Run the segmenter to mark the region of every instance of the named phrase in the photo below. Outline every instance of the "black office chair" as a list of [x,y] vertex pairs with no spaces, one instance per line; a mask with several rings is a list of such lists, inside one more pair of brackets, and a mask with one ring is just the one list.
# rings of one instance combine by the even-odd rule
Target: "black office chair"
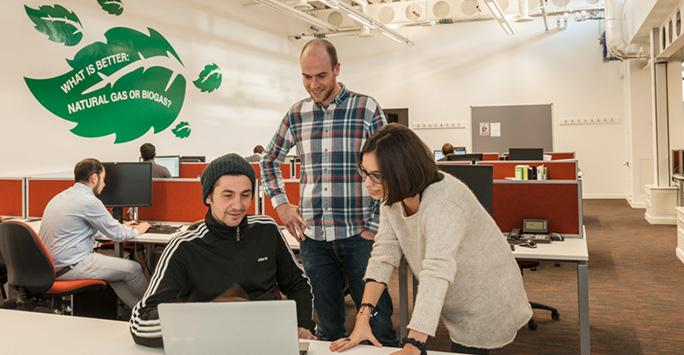
[[[557,309],[540,303],[530,301],[529,303],[533,309],[542,309],[547,310],[551,312],[552,319],[559,320],[560,316]],[[527,268],[534,270],[541,264],[537,261],[517,260],[518,265],[522,275],[524,269]],[[536,330],[537,326],[536,322],[532,316],[528,322],[528,328],[531,330]]]
[[56,313],[63,313],[61,298],[65,296],[69,296],[83,291],[103,289],[106,285],[106,281],[89,279],[81,280],[55,281],[55,269],[52,261],[46,249],[31,227],[22,222],[8,221],[0,224],[0,251],[5,259],[9,285],[19,293],[17,308],[30,311],[40,305],[46,306]]
[[[0,254],[0,292],[2,296],[2,301],[0,301],[0,308],[16,308],[16,302],[13,300],[9,300],[7,294],[5,290],[5,284],[8,282],[6,266],[1,252]],[[0,223],[4,222],[4,219],[0,215]]]

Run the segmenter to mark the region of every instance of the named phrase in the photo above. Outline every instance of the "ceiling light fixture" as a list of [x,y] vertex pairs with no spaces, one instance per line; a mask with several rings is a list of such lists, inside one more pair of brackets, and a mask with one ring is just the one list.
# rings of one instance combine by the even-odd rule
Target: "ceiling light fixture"
[[377,21],[366,14],[362,13],[355,9],[349,4],[344,1],[330,0],[324,0],[328,2],[332,1],[336,2],[339,8],[345,11],[348,15],[362,24],[375,29],[379,31],[384,35],[400,43],[408,45],[414,45],[414,43],[407,38],[389,28],[379,21]]
[[295,9],[280,2],[275,0],[254,0],[262,4],[289,15],[297,18],[303,21],[315,26],[320,29],[324,29],[331,32],[337,32],[338,28],[326,22],[308,14]]
[[310,10],[314,8],[311,4],[308,3],[307,0],[298,0],[298,2],[297,3],[293,5],[293,8],[301,11]]
[[514,34],[514,32],[507,20],[501,8],[496,0],[484,0],[487,5],[497,21],[507,34],[512,35]]

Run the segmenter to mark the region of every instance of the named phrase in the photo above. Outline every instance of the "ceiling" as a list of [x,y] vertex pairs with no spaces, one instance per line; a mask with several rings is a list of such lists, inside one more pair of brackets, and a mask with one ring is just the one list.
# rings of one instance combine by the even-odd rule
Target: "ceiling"
[[[378,31],[386,35],[384,27],[391,32],[398,27],[442,25],[473,21],[494,20],[495,16],[485,3],[494,1],[499,5],[507,21],[513,23],[517,20],[533,17],[550,17],[549,22],[555,23],[557,19],[579,21],[603,19],[603,0],[247,0],[246,6],[260,6],[265,11],[273,11],[274,3],[279,7],[278,11],[310,24],[309,33],[299,34],[296,38],[305,37],[347,35],[369,36],[369,31]],[[366,21],[354,19],[360,13],[380,28],[365,25]],[[315,21],[306,21],[310,18],[315,18]],[[529,16],[520,16],[526,12]],[[409,40],[403,43],[412,44]],[[492,26],[498,26],[495,21]]]

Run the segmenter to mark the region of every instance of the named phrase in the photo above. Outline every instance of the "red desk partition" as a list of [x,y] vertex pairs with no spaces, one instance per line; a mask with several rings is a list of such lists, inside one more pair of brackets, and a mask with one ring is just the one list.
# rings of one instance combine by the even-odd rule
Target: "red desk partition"
[[508,232],[514,228],[521,228],[523,219],[547,219],[549,232],[575,237],[581,237],[582,216],[581,193],[581,181],[577,180],[571,181],[538,181],[534,180],[526,181],[494,180],[493,189],[493,217],[502,232]]
[[484,161],[476,162],[477,165],[493,165],[493,176],[495,180],[499,180],[515,177],[515,166],[520,165],[527,165],[536,167],[542,165],[547,167],[547,180],[577,180],[577,160],[568,160],[566,161]]
[[201,162],[180,162],[180,178],[186,178],[191,179],[200,177],[204,170],[208,164]]
[[[284,163],[280,165],[280,167],[283,179],[288,180],[292,179],[291,172],[291,168],[292,164],[290,163]],[[255,169],[256,177],[257,180],[260,180],[260,167],[259,163],[250,163],[253,168]]]
[[0,216],[11,217],[23,217],[24,205],[23,193],[24,189],[24,178],[0,178]]
[[138,219],[146,221],[194,222],[198,220],[204,219],[208,207],[203,204],[202,197],[202,188],[199,180],[193,179],[165,179],[163,180],[153,180],[152,201],[152,207],[142,207],[138,208]]
[[499,154],[497,153],[482,153],[483,155],[483,161],[498,161],[499,159]]
[[[299,181],[297,180],[289,180],[284,182],[285,186],[286,194],[290,203],[294,205],[298,205],[300,200]],[[278,225],[284,225],[272,205],[271,199],[264,193],[262,207],[262,214],[267,215],[271,217],[275,220]]]
[[551,155],[551,159],[554,160],[573,159],[575,159],[575,152],[546,152],[543,154],[547,155]]
[[76,183],[72,178],[27,178],[28,212],[28,218],[38,218],[42,217],[45,207],[54,196],[72,186]]

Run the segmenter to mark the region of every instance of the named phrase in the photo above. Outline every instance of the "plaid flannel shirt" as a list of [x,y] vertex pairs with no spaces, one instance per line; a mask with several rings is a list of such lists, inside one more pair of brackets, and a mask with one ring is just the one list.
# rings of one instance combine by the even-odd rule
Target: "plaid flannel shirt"
[[260,164],[262,184],[274,207],[289,202],[285,193],[280,165],[292,147],[296,146],[301,159],[299,212],[312,229],[305,231],[306,236],[323,242],[348,238],[367,230],[377,233],[379,216],[379,203],[371,198],[356,169],[362,147],[366,140],[387,121],[378,103],[371,97],[349,91],[340,83],[342,90],[327,109],[310,98],[295,103],[285,116],[268,146]]

